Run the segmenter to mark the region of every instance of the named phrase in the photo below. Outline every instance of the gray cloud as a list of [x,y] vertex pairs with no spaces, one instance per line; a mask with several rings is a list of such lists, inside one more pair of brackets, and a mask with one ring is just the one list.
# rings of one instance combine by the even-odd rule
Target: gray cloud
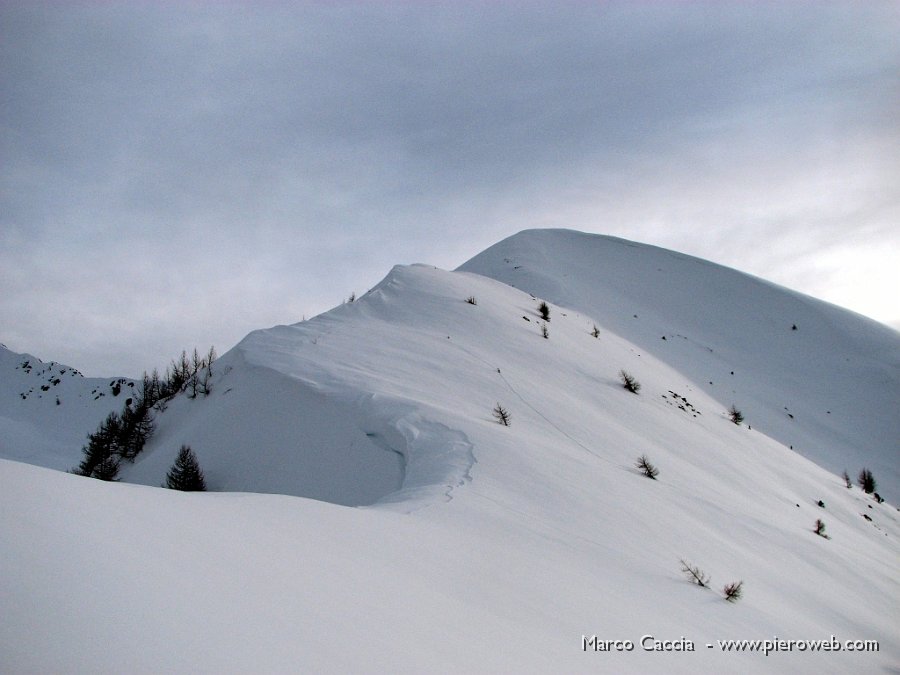
[[[98,374],[135,374],[163,363],[183,348],[214,343],[223,351],[250,330],[318,313],[377,282],[394,263],[425,262],[451,268],[504,236],[528,227],[565,227],[616,234],[710,258],[846,305],[900,326],[896,309],[880,301],[876,286],[900,282],[884,251],[900,253],[898,89],[900,11],[894,4],[682,3],[534,3],[503,4],[112,4],[4,3],[0,8],[0,322],[0,342]],[[870,272],[848,277],[841,256]]]

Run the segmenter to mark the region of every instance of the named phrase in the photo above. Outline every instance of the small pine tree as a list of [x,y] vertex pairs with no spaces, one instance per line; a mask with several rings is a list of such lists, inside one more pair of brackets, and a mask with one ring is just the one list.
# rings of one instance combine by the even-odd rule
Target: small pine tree
[[544,324],[541,324],[541,333],[543,338],[548,339],[549,339],[549,331],[547,326],[546,323],[542,323]]
[[851,489],[852,487],[852,482],[850,477],[847,471],[845,470],[844,469],[842,476],[844,480],[846,488]]
[[166,385],[160,376],[158,370],[154,368],[151,375],[148,376],[146,372],[144,373],[140,395],[142,401],[157,411],[162,412],[166,409]]
[[191,366],[186,351],[183,350],[179,360],[173,360],[169,368],[167,368],[164,387],[165,393],[165,397],[169,398],[185,390],[188,384],[191,372]]
[[198,391],[204,396],[208,396],[211,392],[210,380],[212,373],[211,367],[206,366],[197,377],[197,383]]
[[642,471],[644,475],[654,480],[655,480],[659,472],[658,468],[650,462],[645,455],[641,455],[636,462],[635,467]]
[[815,524],[814,533],[824,538],[828,539],[830,538],[825,532],[826,527],[824,522],[820,519],[817,519]]
[[734,424],[739,425],[744,421],[744,417],[742,413],[738,410],[734,404],[733,404],[729,410],[728,413],[731,420]]
[[179,451],[178,457],[166,476],[166,488],[185,491],[206,491],[205,479],[196,457],[190,447],[186,445],[182,445]]
[[620,370],[619,376],[623,383],[624,388],[629,391],[636,394],[638,393],[641,387],[640,383],[630,374],[624,370]]
[[195,347],[190,361],[187,380],[185,384],[185,389],[188,393],[188,397],[192,399],[197,397],[199,386],[199,373],[202,366],[202,360],[196,347]]
[[723,591],[725,599],[731,602],[735,602],[742,597],[742,580],[737,582],[733,582],[724,586]]
[[599,338],[600,333],[598,328],[595,323],[593,326],[593,330],[591,331],[591,335],[595,338]]
[[505,426],[509,426],[511,417],[508,411],[498,402],[496,406],[493,410],[493,414],[499,423]]
[[858,483],[865,493],[870,494],[874,492],[877,488],[877,483],[871,471],[866,468],[863,468],[858,475]]
[[550,309],[548,304],[544,301],[542,301],[538,308],[540,314],[543,321],[548,322],[550,319]]
[[210,380],[212,376],[213,372],[212,366],[217,357],[217,354],[214,346],[211,346],[203,360],[203,368],[202,373],[199,378],[199,390],[204,396],[208,396],[211,392]]
[[698,567],[687,562],[681,558],[682,572],[686,574],[691,581],[702,587],[708,587],[711,578]]

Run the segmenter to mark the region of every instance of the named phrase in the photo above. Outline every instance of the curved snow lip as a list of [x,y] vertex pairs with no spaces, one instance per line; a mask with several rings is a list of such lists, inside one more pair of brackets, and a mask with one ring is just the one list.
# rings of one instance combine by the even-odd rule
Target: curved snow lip
[[[464,433],[431,419],[427,412],[427,404],[365,390],[362,386],[330,372],[319,372],[322,364],[303,360],[296,352],[297,362],[276,359],[276,363],[266,363],[273,354],[264,350],[257,351],[252,345],[257,340],[266,341],[283,332],[290,334],[290,339],[297,339],[298,325],[253,333],[237,349],[241,357],[238,361],[252,368],[262,368],[296,383],[297,387],[311,389],[335,402],[349,415],[347,422],[363,432],[370,442],[387,453],[396,453],[401,459],[402,476],[399,489],[393,489],[366,503],[353,504],[357,507],[392,507],[409,513],[439,501],[451,501],[453,489],[471,481],[471,470],[476,462],[472,444]],[[361,481],[365,480],[366,467],[359,467]]]
[[[471,470],[476,462],[472,444],[464,433],[428,419],[418,411],[412,409],[398,417],[377,424],[378,431],[367,431],[367,436],[387,451],[396,452],[402,456],[404,472],[401,488],[377,501],[373,506],[403,505],[407,511],[416,510],[437,500],[450,501],[454,489],[472,480]],[[374,403],[379,397],[371,396],[368,405],[375,418],[386,409]]]

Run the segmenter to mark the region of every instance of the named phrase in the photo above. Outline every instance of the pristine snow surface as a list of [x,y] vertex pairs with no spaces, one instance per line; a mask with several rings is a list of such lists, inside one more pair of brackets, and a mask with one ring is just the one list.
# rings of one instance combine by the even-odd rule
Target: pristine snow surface
[[[171,401],[144,453],[112,484],[0,459],[3,552],[0,558],[0,671],[7,672],[690,672],[890,672],[900,666],[897,471],[900,335],[862,317],[725,268],[653,247],[567,231],[528,231],[501,242],[452,273],[423,265],[397,267],[364,297],[300,324],[253,332],[215,363],[211,396]],[[19,395],[27,380],[9,375],[28,357],[2,350],[0,451],[5,457],[53,468],[77,466],[83,440],[112,407],[71,407]],[[878,653],[825,652],[724,653],[717,639],[831,639],[880,641]],[[213,493],[197,494],[158,489],[182,442],[192,445]],[[854,476],[865,465],[873,470],[885,503],[843,485],[841,469]],[[632,652],[583,651],[583,636],[635,642]],[[639,640],[692,640],[696,653],[643,651]],[[680,570],[682,557],[712,575],[709,589],[689,583]],[[723,584],[744,581],[744,598],[734,604],[722,599]],[[661,470],[654,482],[633,467],[642,453]],[[643,385],[638,395],[625,391],[617,376],[624,368]],[[537,308],[541,298],[551,303],[545,340]],[[509,428],[492,418],[497,402],[512,414]],[[738,427],[725,414],[732,402],[746,414]],[[816,518],[825,521],[830,540],[813,534]],[[64,454],[62,439],[81,438]]]

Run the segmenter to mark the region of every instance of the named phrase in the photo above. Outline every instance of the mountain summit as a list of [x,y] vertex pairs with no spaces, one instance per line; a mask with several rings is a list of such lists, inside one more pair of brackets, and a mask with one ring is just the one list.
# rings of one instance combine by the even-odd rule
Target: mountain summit
[[722,406],[739,405],[750,425],[836,473],[864,465],[872,467],[889,495],[900,492],[898,445],[900,434],[900,333],[858,314],[743,273],[704,260],[660,248],[611,237],[564,230],[528,230],[496,244],[458,268],[488,276],[594,318],[601,327],[624,338],[678,370],[693,385],[719,401]]

